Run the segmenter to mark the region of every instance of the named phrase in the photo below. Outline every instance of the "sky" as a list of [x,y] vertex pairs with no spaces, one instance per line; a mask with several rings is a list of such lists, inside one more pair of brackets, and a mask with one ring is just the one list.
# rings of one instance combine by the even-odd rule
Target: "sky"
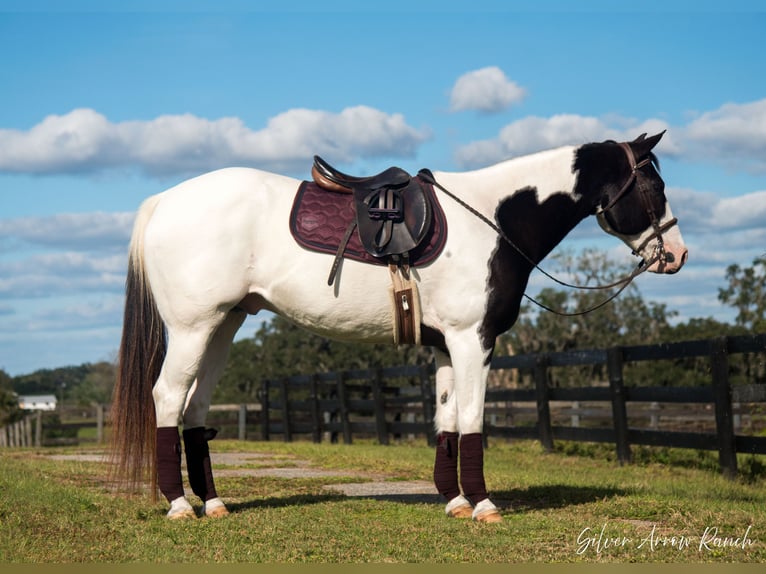
[[[546,1],[400,2],[246,2],[242,1],[130,2],[0,0],[0,367],[11,375],[114,358],[120,339],[127,246],[136,209],[145,198],[196,175],[225,166],[250,166],[306,179],[315,153],[351,173],[370,174],[395,164],[409,170],[465,171],[556,146],[617,139],[668,130],[657,149],[670,202],[689,250],[688,264],[675,277],[642,275],[636,282],[644,299],[665,304],[678,321],[707,317],[732,322],[735,313],[716,299],[729,265],[748,266],[766,250],[766,8],[760,2],[646,2],[636,3]],[[588,221],[565,240],[562,250],[595,247],[629,260],[628,248]],[[238,337],[252,336],[261,318],[248,319]],[[553,284],[535,273],[529,293]]]

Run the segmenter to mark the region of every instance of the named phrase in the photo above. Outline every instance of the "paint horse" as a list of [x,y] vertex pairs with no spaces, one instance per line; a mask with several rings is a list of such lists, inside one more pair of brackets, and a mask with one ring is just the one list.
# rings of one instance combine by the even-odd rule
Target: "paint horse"
[[[370,342],[393,342],[390,270],[345,258],[332,285],[325,280],[334,257],[305,249],[294,240],[287,225],[300,181],[255,169],[229,168],[199,176],[147,199],[138,210],[130,245],[124,325],[113,405],[114,453],[116,473],[134,488],[150,477],[170,504],[168,518],[196,517],[181,482],[182,438],[191,490],[203,501],[202,515],[219,516],[229,513],[215,489],[208,444],[214,432],[204,427],[213,389],[221,376],[232,340],[247,315],[269,310],[325,337]],[[684,265],[688,253],[668,203],[653,150],[663,133],[626,143],[608,141],[543,151],[466,173],[431,173],[449,230],[439,256],[426,265],[409,269],[418,291],[421,343],[434,348],[437,444],[433,476],[437,490],[446,498],[446,515],[490,522],[503,520],[488,495],[483,472],[482,427],[486,382],[496,337],[515,324],[531,270],[583,219],[594,214],[603,229],[628,245],[651,273],[674,273]]]

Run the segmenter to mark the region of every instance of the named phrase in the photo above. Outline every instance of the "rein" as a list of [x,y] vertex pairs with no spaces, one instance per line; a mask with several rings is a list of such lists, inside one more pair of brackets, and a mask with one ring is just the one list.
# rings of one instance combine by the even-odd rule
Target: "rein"
[[[662,234],[678,222],[675,217],[661,226],[656,215],[642,192],[641,196],[652,222],[654,233],[645,239],[640,246],[632,252],[637,255],[653,238],[658,238],[658,246],[652,257],[648,262],[642,259],[634,270],[624,277],[608,284],[591,286],[570,284],[557,278],[543,269],[511,240],[505,232],[494,222],[474,208],[469,204],[437,182],[430,170],[423,169],[418,174],[421,178],[435,186],[456,202],[491,228],[511,247],[537,270],[556,283],[565,287],[582,290],[605,290],[619,286],[618,290],[603,301],[583,311],[575,312],[564,312],[551,308],[525,293],[524,297],[541,308],[557,315],[566,317],[581,316],[601,308],[613,300],[625,290],[637,276],[643,273],[654,263],[659,260],[665,261],[667,257],[662,239]],[[613,207],[625,194],[636,180],[638,175],[638,170],[650,162],[649,157],[637,164],[633,153],[628,144],[620,143],[627,156],[632,170],[628,179],[617,194],[605,207],[600,209],[599,214],[607,211]]]

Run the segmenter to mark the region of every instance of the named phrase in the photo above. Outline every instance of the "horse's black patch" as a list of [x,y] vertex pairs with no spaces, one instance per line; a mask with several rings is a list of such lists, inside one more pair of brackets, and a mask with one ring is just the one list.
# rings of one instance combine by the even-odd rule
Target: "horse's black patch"
[[576,201],[574,195],[564,192],[551,195],[542,204],[538,203],[536,188],[528,187],[520,190],[502,201],[496,211],[496,219],[501,228],[513,243],[515,247],[500,237],[489,262],[488,295],[487,311],[480,329],[483,346],[487,351],[494,347],[496,337],[510,328],[518,318],[521,302],[533,264],[538,263],[559,243],[574,226],[587,216],[591,208],[588,202]]

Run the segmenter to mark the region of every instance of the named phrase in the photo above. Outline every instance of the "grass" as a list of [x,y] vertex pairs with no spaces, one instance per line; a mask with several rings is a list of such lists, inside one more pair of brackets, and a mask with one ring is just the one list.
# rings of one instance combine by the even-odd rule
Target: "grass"
[[[636,464],[619,467],[607,451],[596,445],[572,447],[563,443],[555,453],[545,453],[535,442],[490,442],[485,465],[488,486],[505,519],[502,524],[490,525],[447,519],[442,504],[416,497],[402,502],[383,498],[347,497],[323,486],[360,480],[358,472],[385,474],[389,480],[430,480],[433,449],[418,444],[382,446],[369,443],[346,445],[214,441],[213,461],[217,452],[252,452],[273,455],[272,464],[294,469],[296,460],[311,461],[311,467],[345,471],[346,477],[289,478],[220,475],[217,485],[233,513],[225,519],[172,522],[164,519],[165,504],[152,504],[148,495],[116,496],[110,492],[103,463],[51,459],[50,454],[81,452],[77,449],[13,449],[0,452],[0,562],[345,562],[408,563],[497,562],[766,562],[766,495],[763,474],[749,470],[740,480],[728,481],[711,468],[708,457],[689,451],[637,451]],[[763,469],[762,458],[747,468]]]

